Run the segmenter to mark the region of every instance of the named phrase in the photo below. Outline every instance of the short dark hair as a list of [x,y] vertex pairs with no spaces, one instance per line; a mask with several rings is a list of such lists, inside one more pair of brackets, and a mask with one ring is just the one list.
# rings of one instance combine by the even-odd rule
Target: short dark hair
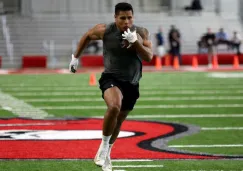
[[116,4],[115,9],[115,14],[118,15],[120,11],[132,11],[133,14],[133,8],[131,4],[125,2],[121,2],[121,3]]

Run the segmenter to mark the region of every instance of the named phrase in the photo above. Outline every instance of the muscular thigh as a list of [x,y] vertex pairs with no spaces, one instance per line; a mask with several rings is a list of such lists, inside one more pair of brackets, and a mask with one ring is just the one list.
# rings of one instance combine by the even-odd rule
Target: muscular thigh
[[109,88],[104,91],[104,99],[108,107],[109,106],[115,106],[113,105],[120,107],[122,106],[122,102],[123,96],[119,88],[115,86],[110,88]]
[[104,98],[107,105],[116,104],[122,105],[121,106],[121,111],[131,111],[133,108],[136,102],[136,101],[139,97],[139,85],[133,85],[128,82],[126,82],[120,81],[116,79],[109,74],[102,74],[102,76],[99,81],[100,87],[100,88],[102,91],[102,97]]

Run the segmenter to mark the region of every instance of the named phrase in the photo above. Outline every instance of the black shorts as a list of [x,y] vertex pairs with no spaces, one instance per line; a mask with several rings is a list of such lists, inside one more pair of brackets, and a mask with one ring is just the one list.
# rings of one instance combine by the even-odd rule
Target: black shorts
[[133,110],[133,108],[136,102],[139,97],[139,84],[134,85],[129,82],[122,81],[118,80],[111,75],[113,74],[102,73],[102,75],[99,81],[100,88],[102,92],[102,96],[104,99],[104,94],[105,90],[114,86],[116,86],[119,88],[123,95],[122,105],[121,107],[121,111],[129,110]]

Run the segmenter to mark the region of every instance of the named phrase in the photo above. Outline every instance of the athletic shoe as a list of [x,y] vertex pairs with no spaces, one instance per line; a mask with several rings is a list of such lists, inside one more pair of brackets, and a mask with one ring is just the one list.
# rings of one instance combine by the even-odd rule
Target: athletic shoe
[[107,155],[104,165],[102,166],[102,170],[105,171],[112,171],[112,167],[111,158],[108,156]]
[[104,165],[108,154],[108,150],[109,146],[105,147],[107,146],[104,146],[101,144],[97,153],[94,159],[94,163],[99,166],[103,166]]

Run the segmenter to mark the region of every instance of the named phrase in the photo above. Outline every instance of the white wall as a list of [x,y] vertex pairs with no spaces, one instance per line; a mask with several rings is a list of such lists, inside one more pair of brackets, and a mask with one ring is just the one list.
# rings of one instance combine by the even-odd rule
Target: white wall
[[[160,0],[23,0],[22,2],[26,4],[24,1],[31,1],[31,11],[34,13],[41,13],[50,12],[54,13],[67,12],[76,13],[85,12],[89,13],[90,12],[103,12],[107,11],[112,12],[114,11],[114,6],[117,2],[124,1],[129,2],[134,5],[135,11],[156,11],[160,6]],[[206,11],[215,11],[217,2],[220,2],[219,8],[221,13],[227,15],[235,15],[239,14],[239,0],[201,0],[203,6]],[[190,4],[192,0],[171,0],[173,8],[176,10],[181,9]],[[140,3],[144,5],[143,10],[140,9]]]
[[[84,13],[101,12],[114,12],[114,7],[116,3],[121,2],[128,2],[132,4],[134,8],[135,12],[142,11],[155,11],[160,8],[160,0],[28,0],[31,1],[31,11],[34,13],[43,13],[50,12],[55,13],[66,12],[75,13],[79,13],[86,12]],[[27,6],[26,3],[22,2],[22,6],[25,6],[25,8],[28,8],[28,4]],[[140,9],[140,4],[144,4],[145,5],[144,9]]]
[[70,12],[76,13],[81,12],[88,12],[92,11],[95,12],[99,12],[101,7],[101,5],[99,4],[103,3],[99,1],[101,0],[70,0]]
[[44,13],[48,12],[55,13],[62,13],[60,12],[67,13],[75,13],[88,12],[86,13],[93,12],[103,12],[107,10],[107,1],[103,0],[31,0],[32,6],[31,4],[32,8],[31,11],[34,13]]
[[66,0],[32,0],[32,12],[34,13],[38,13],[51,12],[49,11],[54,12],[66,12],[67,8],[66,10]]
[[[215,5],[217,0],[201,0],[201,3],[205,11],[214,11],[215,9]],[[185,6],[189,6],[190,5],[192,0],[172,0],[173,2],[173,8],[176,9],[181,9],[185,7]],[[232,0],[228,0],[230,1]]]
[[240,7],[239,9],[240,2],[239,1],[241,0],[221,0],[221,11],[222,15],[227,17],[228,15],[228,17],[237,16],[239,15],[239,11]]
[[32,4],[31,0],[23,0],[21,6],[21,14],[25,16],[31,16],[32,10],[32,5],[30,4]]

